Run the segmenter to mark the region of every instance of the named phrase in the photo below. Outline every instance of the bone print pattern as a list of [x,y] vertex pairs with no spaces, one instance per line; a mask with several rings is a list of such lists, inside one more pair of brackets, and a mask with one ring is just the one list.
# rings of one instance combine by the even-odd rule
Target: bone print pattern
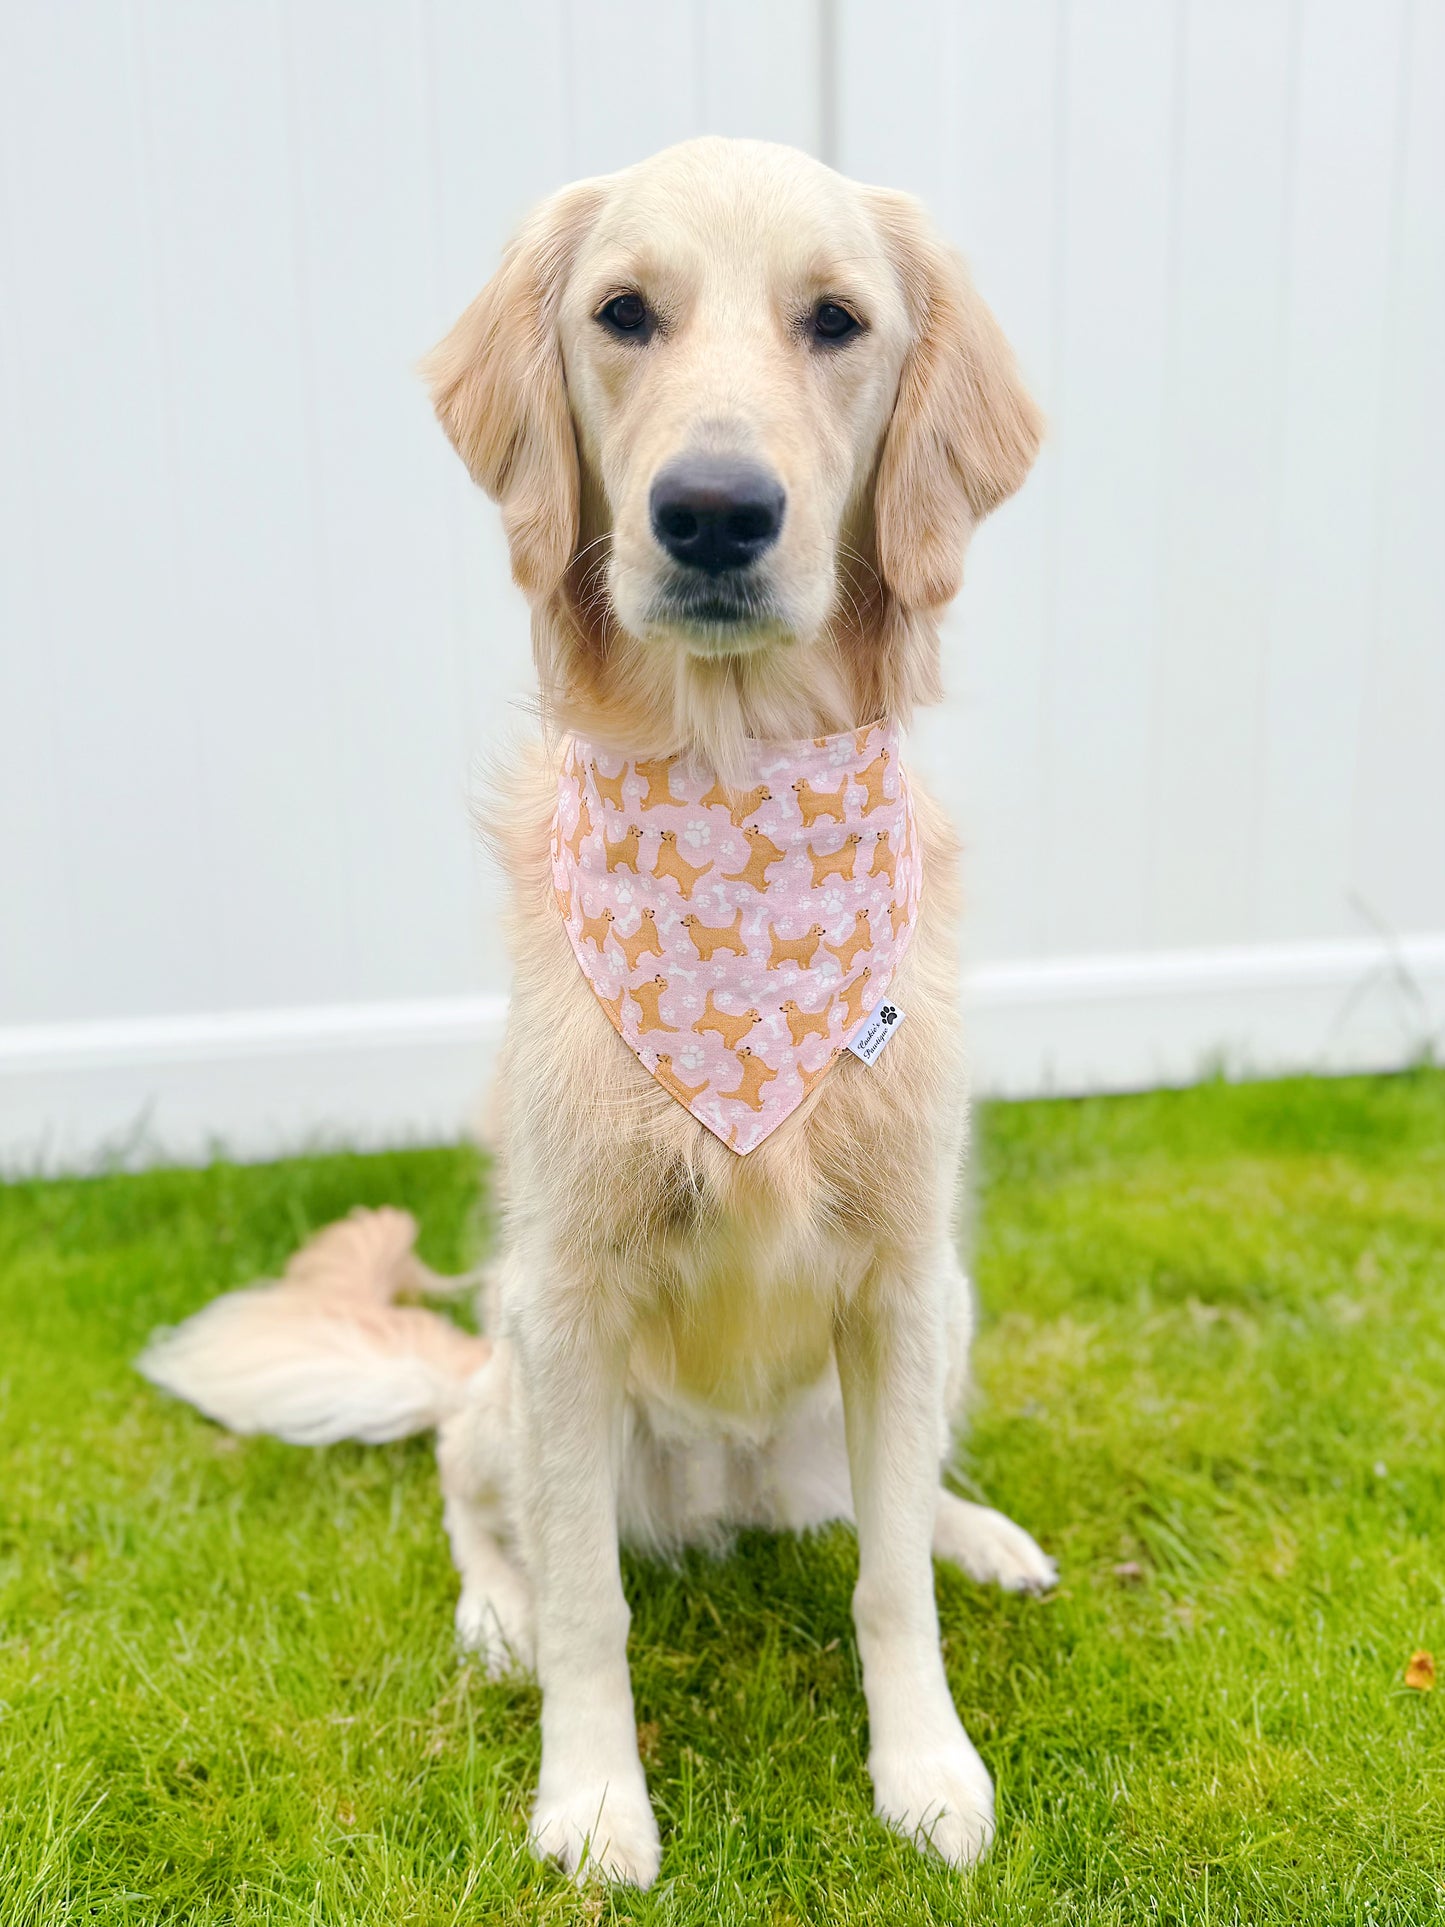
[[[729,784],[690,758],[628,760],[574,738],[563,750],[551,850],[555,900],[569,943],[609,1022],[666,1094],[740,1156],[754,1149],[814,1091],[889,986],[913,932],[921,886],[918,841],[896,725],[884,723],[811,742],[755,745],[749,769],[730,773]],[[850,1059],[844,1074],[872,1074]]]

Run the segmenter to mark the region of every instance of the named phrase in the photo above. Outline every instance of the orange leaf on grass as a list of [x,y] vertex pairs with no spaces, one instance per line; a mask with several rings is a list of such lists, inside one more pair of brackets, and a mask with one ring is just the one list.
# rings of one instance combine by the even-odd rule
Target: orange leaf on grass
[[1427,1692],[1433,1690],[1436,1679],[1436,1670],[1433,1655],[1425,1650],[1419,1650],[1412,1655],[1404,1671],[1404,1683],[1415,1690]]

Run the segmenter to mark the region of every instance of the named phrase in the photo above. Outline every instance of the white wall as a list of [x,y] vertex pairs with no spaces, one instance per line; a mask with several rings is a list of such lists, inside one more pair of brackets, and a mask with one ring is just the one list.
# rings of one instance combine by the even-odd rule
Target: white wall
[[454,0],[0,0],[0,1156],[15,1164],[391,1138],[452,1130],[481,1081],[506,995],[490,874],[470,844],[465,801],[475,760],[526,718],[526,623],[494,522],[432,423],[410,367],[482,282],[518,213],[547,189],[701,130],[760,135],[814,148],[852,174],[914,189],[967,251],[1051,415],[1052,443],[1028,489],[978,538],[951,642],[952,701],[920,731],[919,754],[967,827],[977,1056],[984,1083],[1009,1090],[1122,1085],[1204,1068],[1400,1063],[1445,1024],[1445,15],[1441,0],[912,0],[486,2]]

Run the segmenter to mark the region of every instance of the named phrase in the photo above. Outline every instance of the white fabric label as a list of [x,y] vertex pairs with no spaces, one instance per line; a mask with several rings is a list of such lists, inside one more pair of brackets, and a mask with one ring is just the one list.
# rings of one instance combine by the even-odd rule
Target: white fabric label
[[848,1044],[847,1049],[863,1063],[870,1066],[876,1062],[905,1014],[896,1005],[885,999],[874,1010],[855,1037]]

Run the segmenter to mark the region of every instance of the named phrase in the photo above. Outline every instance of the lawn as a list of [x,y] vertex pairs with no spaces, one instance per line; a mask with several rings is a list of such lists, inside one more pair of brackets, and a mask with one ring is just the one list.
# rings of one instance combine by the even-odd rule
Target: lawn
[[150,1329],[279,1264],[305,1233],[359,1202],[401,1202],[418,1214],[429,1261],[448,1269],[474,1257],[482,1231],[475,1155],[450,1149],[14,1186],[0,1192],[0,1915],[5,1927],[90,1923],[656,1922],[801,1923],[1430,1923],[1445,1914],[1445,1694],[1410,1690],[1402,1674],[1416,1647],[1445,1656],[1445,1073],[1203,1089],[1191,1093],[989,1108],[979,1120],[975,1246],[983,1309],[976,1407],[959,1477],[1027,1524],[1062,1563],[1061,1588],[1044,1602],[1001,1597],[939,1572],[949,1674],[965,1721],[1000,1783],[1000,1833],[992,1857],[968,1878],[921,1859],[869,1817],[863,1715],[848,1614],[854,1548],[841,1529],[807,1542],[750,1538],[725,1562],[627,1566],[638,1721],[665,1841],[661,1880],[648,1897],[580,1895],[526,1854],[523,1822],[538,1755],[534,1688],[484,1682],[451,1646],[453,1590],[428,1444],[312,1452],[231,1438],[150,1390],[129,1368]]

